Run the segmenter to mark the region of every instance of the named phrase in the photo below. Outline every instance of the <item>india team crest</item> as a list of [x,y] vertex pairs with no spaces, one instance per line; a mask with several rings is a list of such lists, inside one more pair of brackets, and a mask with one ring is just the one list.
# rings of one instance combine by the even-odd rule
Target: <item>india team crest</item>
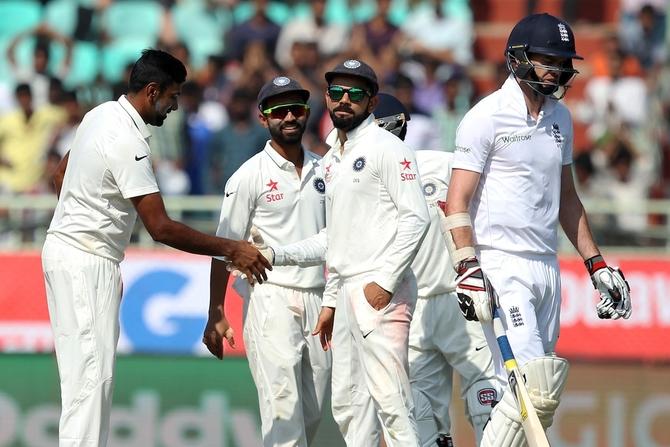
[[430,182],[423,184],[423,190],[424,194],[426,197],[430,197],[434,195],[437,191],[437,188],[435,184],[436,183]]
[[318,177],[314,179],[313,184],[313,185],[315,189],[318,193],[323,194],[325,193],[325,182],[323,178],[319,177]]
[[357,60],[352,59],[344,62],[344,66],[349,69],[355,69],[360,67],[361,65],[361,63]]
[[274,85],[279,86],[284,86],[290,83],[290,79],[284,76],[278,76],[280,77],[275,77],[272,82],[273,82]]
[[357,172],[358,172],[362,171],[365,167],[366,163],[366,161],[365,157],[359,157],[354,161],[353,166],[353,170]]

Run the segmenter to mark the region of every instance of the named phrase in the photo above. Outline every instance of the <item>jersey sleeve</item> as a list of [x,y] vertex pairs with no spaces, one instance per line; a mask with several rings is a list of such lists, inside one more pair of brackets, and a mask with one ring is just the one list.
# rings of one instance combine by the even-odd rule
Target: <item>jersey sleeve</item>
[[137,138],[130,135],[123,135],[117,139],[112,146],[113,150],[105,153],[107,160],[107,167],[111,172],[118,187],[123,197],[127,199],[157,192],[159,191],[158,185],[152,165],[149,147]]
[[377,167],[381,182],[384,186],[397,209],[398,215],[396,236],[390,248],[382,269],[378,273],[374,280],[381,288],[393,293],[404,273],[409,267],[416,254],[418,246],[428,227],[429,217],[427,206],[423,194],[414,154],[405,144],[399,142],[390,147],[385,148],[377,153]]
[[465,115],[457,129],[453,162],[453,168],[467,170],[481,173],[483,170],[494,143],[494,132],[492,119],[488,116],[482,116],[478,109],[473,109]]
[[573,124],[569,112],[567,112],[567,120],[569,124],[566,136],[563,142],[562,149],[562,165],[570,165],[573,161],[573,151],[574,129]]
[[231,177],[225,185],[224,196],[216,236],[237,240],[247,239],[250,235],[251,223],[251,218],[256,206],[256,198],[254,189],[251,181],[244,170],[238,170]]

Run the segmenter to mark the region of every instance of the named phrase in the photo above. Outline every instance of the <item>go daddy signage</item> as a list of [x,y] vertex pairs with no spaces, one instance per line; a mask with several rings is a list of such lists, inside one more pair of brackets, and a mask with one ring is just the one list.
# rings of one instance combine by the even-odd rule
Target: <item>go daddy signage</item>
[[[561,332],[557,348],[559,354],[571,358],[670,361],[670,344],[663,342],[670,326],[670,308],[667,304],[667,292],[670,288],[670,257],[616,257],[608,255],[608,262],[621,266],[631,287],[633,314],[630,320],[609,321],[596,318],[595,307],[598,298],[580,259],[574,258],[561,258],[562,295]],[[124,292],[120,314],[122,332],[119,341],[119,352],[135,352],[192,355],[207,355],[200,341],[207,316],[209,297],[209,258],[162,250],[158,251],[130,251],[122,265]],[[0,253],[0,352],[47,352],[53,350],[39,253]],[[231,289],[226,302],[227,315],[236,333],[237,350],[226,347],[228,355],[245,355],[242,340],[242,299]]]

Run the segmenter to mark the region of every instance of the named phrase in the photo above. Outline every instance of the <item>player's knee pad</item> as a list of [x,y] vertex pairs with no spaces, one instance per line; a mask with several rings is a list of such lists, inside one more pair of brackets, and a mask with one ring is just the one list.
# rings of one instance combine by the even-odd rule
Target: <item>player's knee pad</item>
[[525,364],[521,369],[526,381],[526,387],[528,391],[530,399],[537,413],[539,419],[545,429],[551,426],[553,422],[553,416],[559,404],[561,395],[565,386],[569,367],[568,361],[566,359],[552,355],[547,356],[534,359]]
[[429,400],[422,391],[413,386],[412,389],[412,394],[414,402],[414,414],[421,447],[434,447],[436,440],[438,437],[438,430],[431,405]]
[[474,383],[466,392],[466,410],[468,419],[473,427],[478,444],[481,439],[484,427],[489,419],[492,409],[492,404],[497,401],[499,397],[495,385],[495,379],[489,380],[481,380]]

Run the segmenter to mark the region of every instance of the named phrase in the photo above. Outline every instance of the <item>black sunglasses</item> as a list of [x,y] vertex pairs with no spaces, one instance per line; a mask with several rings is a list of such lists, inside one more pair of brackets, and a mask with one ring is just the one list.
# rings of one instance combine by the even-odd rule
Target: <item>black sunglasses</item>
[[339,86],[329,86],[327,90],[328,96],[334,101],[338,101],[342,99],[345,93],[349,95],[349,99],[353,102],[360,102],[367,96],[371,95],[364,89],[356,87],[346,88]]
[[290,104],[285,104],[279,105],[265,109],[262,112],[264,115],[273,119],[285,119],[289,112],[295,117],[298,118],[304,116],[309,109],[309,105],[302,103],[292,103]]

